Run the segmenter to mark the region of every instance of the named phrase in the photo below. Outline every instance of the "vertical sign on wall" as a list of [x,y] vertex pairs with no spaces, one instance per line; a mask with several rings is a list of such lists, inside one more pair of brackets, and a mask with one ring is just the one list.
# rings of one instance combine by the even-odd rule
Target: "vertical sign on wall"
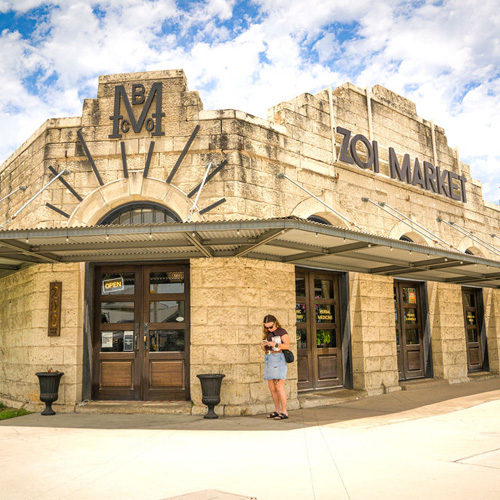
[[61,306],[62,286],[62,282],[50,282],[49,299],[49,309],[48,332],[48,337],[60,336],[61,320]]

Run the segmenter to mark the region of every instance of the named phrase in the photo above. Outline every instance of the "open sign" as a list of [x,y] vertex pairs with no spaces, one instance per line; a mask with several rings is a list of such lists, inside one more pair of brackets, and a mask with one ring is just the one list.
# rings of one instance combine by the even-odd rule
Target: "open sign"
[[124,281],[123,277],[117,277],[119,278],[114,278],[106,279],[102,281],[102,293],[105,294],[116,291],[123,291],[125,287],[124,285]]

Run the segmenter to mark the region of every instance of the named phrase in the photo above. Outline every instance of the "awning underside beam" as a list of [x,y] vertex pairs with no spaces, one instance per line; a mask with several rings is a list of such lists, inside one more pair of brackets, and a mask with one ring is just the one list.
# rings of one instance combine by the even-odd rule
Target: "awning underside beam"
[[471,283],[500,289],[500,261],[465,254],[449,250],[381,237],[364,232],[324,225],[296,218],[213,222],[203,222],[126,226],[106,226],[29,230],[0,231],[0,273],[1,277],[25,267],[27,263],[82,262],[148,262],[213,257],[243,257],[287,263],[303,266],[380,275],[463,284]]

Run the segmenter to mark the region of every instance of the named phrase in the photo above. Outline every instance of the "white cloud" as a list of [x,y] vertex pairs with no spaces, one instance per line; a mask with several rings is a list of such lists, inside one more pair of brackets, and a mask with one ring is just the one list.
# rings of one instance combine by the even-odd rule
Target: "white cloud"
[[264,117],[267,108],[304,92],[312,92],[349,81],[363,87],[380,84],[416,102],[419,114],[445,128],[451,146],[459,146],[461,158],[471,163],[473,176],[483,179],[485,196],[496,200],[497,194],[491,186],[500,184],[500,141],[496,141],[500,112],[500,16],[496,0],[454,0],[409,2],[397,0],[344,0],[332,2],[321,0],[248,0],[249,13],[236,18],[235,9],[240,13],[244,2],[232,0],[208,0],[201,2],[114,0],[76,0],[72,1],[0,0],[0,13],[15,9],[20,16],[35,7],[47,6],[34,34],[21,36],[9,29],[0,35],[0,71],[5,97],[0,103],[0,132],[4,136],[0,157],[6,157],[49,117],[80,115],[83,98],[96,95],[97,75],[156,69],[185,69],[190,89],[199,90],[206,108],[236,108]]

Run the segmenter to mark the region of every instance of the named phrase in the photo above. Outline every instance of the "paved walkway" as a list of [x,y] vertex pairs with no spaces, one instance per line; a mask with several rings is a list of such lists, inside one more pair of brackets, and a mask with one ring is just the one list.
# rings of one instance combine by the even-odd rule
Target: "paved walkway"
[[254,498],[259,500],[400,499],[500,499],[500,382],[499,378],[463,384],[398,392],[328,407],[293,411],[287,421],[271,421],[263,416],[223,418],[211,421],[195,416],[163,415],[59,414],[50,418],[35,414],[0,422],[0,496],[3,500],[22,499],[132,499],[233,500]]

